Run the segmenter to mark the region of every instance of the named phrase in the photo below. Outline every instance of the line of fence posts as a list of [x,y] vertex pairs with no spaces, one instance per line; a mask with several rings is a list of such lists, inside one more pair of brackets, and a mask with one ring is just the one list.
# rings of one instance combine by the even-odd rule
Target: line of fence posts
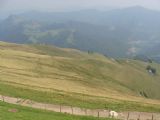
[[[1,95],[2,101],[5,102],[5,96]],[[127,116],[127,120],[129,120],[130,116],[130,112],[128,112]],[[99,119],[100,115],[100,111],[97,111],[97,116]],[[141,116],[141,113],[139,113],[137,120],[140,120]],[[74,110],[72,105],[71,108],[72,114],[74,114]],[[62,112],[62,105],[60,103],[60,112]],[[85,113],[86,117],[87,115],[87,109],[84,109]],[[152,120],[154,120],[154,114],[152,114],[151,119]],[[45,103],[45,110],[47,110],[47,105]],[[17,103],[19,100],[19,98],[17,98]],[[32,106],[32,100],[31,102],[31,108]],[[110,115],[107,116],[110,117]]]
[[[139,113],[137,120],[140,120],[141,118],[141,113]],[[127,116],[127,120],[129,120],[130,114],[130,112],[128,112]],[[152,120],[154,120],[154,114],[152,114],[151,119]]]
[[[2,101],[5,102],[5,99],[3,95],[1,95]],[[62,111],[62,105],[60,103],[60,114]],[[44,104],[44,109],[47,110],[47,106],[48,105]],[[71,110],[73,115],[74,110],[73,112],[73,107],[71,105]],[[87,115],[87,109],[85,109],[85,115]],[[98,110],[97,116],[99,119],[99,112]],[[18,97],[17,99],[17,103],[19,101]],[[31,105],[31,107],[32,107],[32,106]]]

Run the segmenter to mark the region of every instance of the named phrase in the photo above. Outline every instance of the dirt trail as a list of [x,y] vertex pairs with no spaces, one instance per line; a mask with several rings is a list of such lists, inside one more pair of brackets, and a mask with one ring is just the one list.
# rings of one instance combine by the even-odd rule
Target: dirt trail
[[[52,111],[57,112],[66,113],[76,115],[95,116],[93,117],[102,117],[106,118],[109,117],[109,110],[98,109],[94,109],[94,110],[82,108],[67,106],[56,105],[50,104],[41,103],[25,99],[17,98],[6,96],[4,96],[0,95],[0,100],[5,102],[7,103],[16,104],[18,105],[30,107],[40,109]],[[154,113],[138,112],[119,112],[118,115],[117,119],[126,120],[160,120],[160,113]]]

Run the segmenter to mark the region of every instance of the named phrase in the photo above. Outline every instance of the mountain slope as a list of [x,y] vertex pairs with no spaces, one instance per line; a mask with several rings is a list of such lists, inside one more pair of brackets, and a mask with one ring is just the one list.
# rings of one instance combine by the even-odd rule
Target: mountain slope
[[0,23],[0,39],[10,42],[21,43],[33,43],[54,44],[60,47],[75,48],[81,50],[88,51],[95,51],[115,58],[122,57],[131,57],[135,55],[142,54],[146,56],[152,56],[145,51],[151,51],[152,55],[155,56],[159,55],[152,50],[152,48],[156,47],[159,43],[160,35],[159,37],[160,19],[160,12],[151,10],[141,7],[129,7],[131,8],[119,9],[104,12],[100,11],[92,10],[79,11],[75,12],[54,13],[38,12],[34,12],[34,11],[14,16],[14,15],[9,17],[5,20]]
[[[159,104],[159,101],[150,99],[160,99],[160,95],[159,92],[160,88],[159,73],[160,69],[160,65],[155,63],[144,63],[144,62],[133,60],[115,60],[96,53],[85,53],[77,50],[71,49],[59,48],[50,46],[38,45],[22,45],[0,42],[0,80],[1,86],[0,92],[1,94],[27,98],[31,99],[35,99],[39,101],[46,102],[52,102],[56,103],[63,102],[63,104],[66,104],[78,106],[94,106],[97,108],[104,107],[104,103],[105,104],[112,99],[112,101],[118,101],[114,103],[115,104],[120,105],[119,101],[130,101],[142,104]],[[157,69],[156,75],[150,74],[146,69],[148,64]],[[130,106],[126,103],[125,108]],[[83,103],[85,99],[86,103]],[[101,104],[98,102],[101,101]],[[113,105],[110,103],[113,108]],[[52,99],[49,97],[53,97]]]

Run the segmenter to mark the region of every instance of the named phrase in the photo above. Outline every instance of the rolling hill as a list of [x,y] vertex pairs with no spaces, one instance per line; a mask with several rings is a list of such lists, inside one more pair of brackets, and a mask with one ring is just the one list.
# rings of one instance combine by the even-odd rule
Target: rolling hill
[[[72,105],[74,106],[94,108],[104,108],[122,110],[129,110],[150,111],[159,111],[160,107],[160,93],[159,95],[160,87],[160,65],[156,63],[149,63],[136,60],[128,59],[118,59],[108,58],[103,55],[97,53],[91,52],[82,52],[78,50],[65,48],[59,48],[54,46],[40,45],[35,44],[29,45],[8,43],[4,42],[0,42],[0,94],[36,100],[37,101],[58,104]],[[156,69],[156,74],[152,74],[147,71],[146,68],[149,65]]]

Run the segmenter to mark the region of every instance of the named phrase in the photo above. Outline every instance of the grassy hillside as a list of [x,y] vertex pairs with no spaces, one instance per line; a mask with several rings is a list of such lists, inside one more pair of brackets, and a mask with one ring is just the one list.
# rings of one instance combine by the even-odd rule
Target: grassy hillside
[[[0,102],[0,120],[45,120],[43,119],[48,120],[95,120],[98,118],[88,117],[78,116],[74,116],[70,115],[57,113],[44,111],[40,110],[33,109],[25,107],[15,106],[17,105],[12,105]],[[99,120],[112,120],[110,119],[100,119],[99,117]],[[12,111],[16,111],[17,112],[12,112]]]
[[[77,106],[83,107],[96,108],[104,108],[120,110],[129,110],[152,111],[160,111],[160,93],[159,95],[160,87],[160,77],[159,73],[160,69],[160,65],[155,63],[145,63],[140,61],[132,60],[115,60],[96,53],[85,53],[77,50],[53,47],[52,46],[36,45],[22,45],[0,42],[0,94],[32,99],[37,101],[44,102]],[[153,75],[149,74],[145,67],[149,64],[157,69],[157,74]]]

